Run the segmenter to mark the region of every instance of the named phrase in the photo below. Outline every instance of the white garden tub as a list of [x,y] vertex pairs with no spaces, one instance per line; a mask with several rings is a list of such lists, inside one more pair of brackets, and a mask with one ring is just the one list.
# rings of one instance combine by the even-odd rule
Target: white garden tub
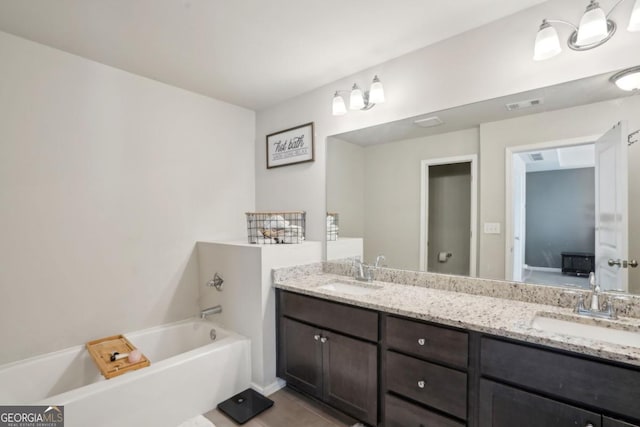
[[[213,409],[220,402],[249,387],[250,381],[250,342],[247,338],[225,330],[206,320],[191,319],[131,333],[124,335],[151,360],[151,366],[107,380],[103,378],[94,364],[84,345],[63,350],[0,366],[0,404],[23,404],[64,405],[65,427],[138,427],[142,426],[175,427],[185,420]],[[212,341],[212,328],[217,336]]]

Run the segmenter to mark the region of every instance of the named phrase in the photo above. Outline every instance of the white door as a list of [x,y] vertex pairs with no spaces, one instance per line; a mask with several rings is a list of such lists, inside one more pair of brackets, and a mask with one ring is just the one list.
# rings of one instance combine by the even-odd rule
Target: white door
[[628,290],[628,270],[626,265],[628,246],[628,213],[627,209],[628,197],[627,122],[620,122],[600,138],[595,145],[595,198],[596,202],[595,247],[596,280],[602,290]]
[[512,256],[513,261],[512,280],[522,282],[523,280],[525,245],[525,228],[526,211],[525,207],[526,199],[526,164],[519,154],[514,154],[512,159],[513,169],[513,227]]

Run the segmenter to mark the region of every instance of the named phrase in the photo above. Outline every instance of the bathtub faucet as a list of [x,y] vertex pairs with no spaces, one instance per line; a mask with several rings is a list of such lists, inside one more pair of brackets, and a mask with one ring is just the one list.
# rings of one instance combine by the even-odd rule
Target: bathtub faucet
[[212,307],[204,309],[200,312],[200,318],[204,320],[209,315],[222,313],[222,309],[221,305],[217,305]]

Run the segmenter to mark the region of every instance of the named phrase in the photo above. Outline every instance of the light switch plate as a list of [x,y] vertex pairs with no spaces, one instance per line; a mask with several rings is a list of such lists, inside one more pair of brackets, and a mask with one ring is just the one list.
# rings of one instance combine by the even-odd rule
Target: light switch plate
[[500,228],[500,223],[484,223],[484,233],[487,234],[499,234],[501,233]]

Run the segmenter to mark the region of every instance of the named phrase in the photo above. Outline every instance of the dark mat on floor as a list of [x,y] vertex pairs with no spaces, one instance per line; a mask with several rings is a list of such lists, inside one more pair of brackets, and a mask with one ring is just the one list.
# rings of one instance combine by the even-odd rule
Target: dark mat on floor
[[239,424],[243,424],[267,409],[273,406],[274,402],[252,389],[248,389],[219,404],[217,408],[227,416]]

